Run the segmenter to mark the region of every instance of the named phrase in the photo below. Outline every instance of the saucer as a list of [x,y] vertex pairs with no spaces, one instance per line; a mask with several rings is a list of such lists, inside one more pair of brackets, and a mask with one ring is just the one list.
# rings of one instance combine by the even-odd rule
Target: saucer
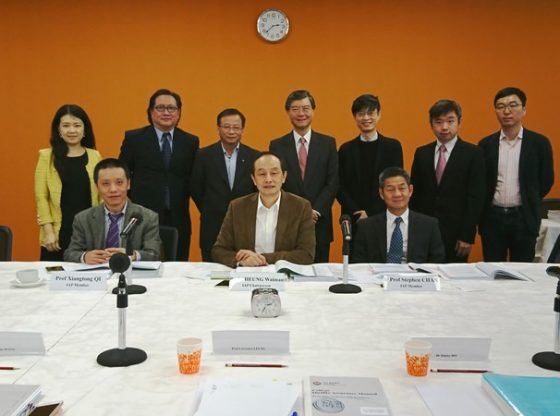
[[31,288],[40,286],[45,284],[47,280],[41,279],[35,282],[25,283],[20,282],[16,279],[12,279],[10,282],[11,285],[18,288]]

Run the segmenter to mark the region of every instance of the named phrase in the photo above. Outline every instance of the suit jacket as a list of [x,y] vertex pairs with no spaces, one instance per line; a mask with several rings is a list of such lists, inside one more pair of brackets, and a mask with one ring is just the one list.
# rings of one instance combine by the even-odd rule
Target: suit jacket
[[315,225],[317,244],[330,243],[333,239],[332,216],[332,205],[338,191],[338,161],[335,138],[312,131],[309,146],[305,177],[302,181],[293,131],[282,137],[271,141],[270,146],[270,151],[281,157],[284,162],[287,173],[287,179],[283,186],[284,190],[307,199],[311,204],[313,209],[322,215]]
[[360,206],[356,201],[356,196],[360,194],[362,190],[359,183],[356,179],[362,175],[362,166],[360,166],[360,136],[343,144],[338,151],[339,163],[339,170],[340,186],[337,198],[341,206],[341,212],[352,217],[353,213],[360,210],[365,210],[369,216],[384,211],[386,207],[378,192],[379,187],[378,176],[385,168],[394,166],[403,167],[403,156],[402,147],[399,141],[395,139],[386,137],[378,133],[378,145],[376,157],[372,161],[375,180],[372,181],[371,186],[373,188],[374,199],[366,206]]
[[230,189],[226,167],[221,142],[219,141],[198,151],[191,177],[191,195],[200,212],[200,246],[202,250],[210,251],[216,240],[230,201],[239,197],[252,193],[256,191],[251,175],[253,171],[253,163],[260,154],[257,150],[243,144],[239,145],[233,189]]
[[[270,265],[279,260],[285,260],[300,264],[312,264],[315,253],[315,241],[314,226],[312,218],[312,211],[309,201],[282,190],[277,225],[275,243],[275,251],[271,253],[261,253]],[[233,200],[230,204],[217,239],[212,250],[213,260],[231,267],[236,265],[235,254],[242,249],[255,250],[255,240],[256,220],[259,192]]]
[[[52,148],[48,148],[39,150],[39,157],[35,172],[35,196],[37,208],[37,220],[39,225],[51,223],[55,233],[58,237],[62,221],[61,199],[62,191],[62,182],[52,160]],[[93,179],[93,172],[96,165],[101,159],[100,153],[94,149],[86,148],[88,160],[86,166],[86,170],[90,179],[90,187],[92,206],[97,206],[100,202],[96,185]],[[45,242],[45,235],[41,226],[40,235],[40,242],[43,246]]]
[[[540,226],[542,200],[550,190],[554,181],[553,158],[551,145],[547,137],[524,128],[523,133],[519,163],[519,183],[521,199],[521,212],[529,231],[537,237]],[[486,163],[486,193],[484,210],[480,225],[481,235],[485,230],[485,220],[491,205],[496,188],[498,171],[499,141],[500,132],[497,132],[480,140],[479,146],[483,149]]]
[[409,208],[421,213],[438,218],[442,237],[447,247],[454,247],[457,240],[473,244],[476,233],[476,227],[479,221],[483,206],[485,194],[485,165],[483,152],[478,146],[458,139],[448,159],[440,184],[437,183],[435,172],[435,157],[436,141],[420,147],[416,150],[411,171],[411,181],[414,186]]
[[[74,219],[72,237],[68,248],[64,253],[64,260],[70,262],[80,262],[82,254],[87,251],[105,248],[106,233],[105,230],[106,222],[104,205],[102,204],[85,210],[76,215]],[[138,251],[143,261],[159,260],[161,243],[159,233],[158,217],[156,213],[139,205],[133,203],[129,200],[126,210],[123,224],[126,225],[132,216],[140,215],[143,221],[134,228],[128,239],[128,245],[134,250]]]
[[[445,260],[445,256],[437,219],[409,210],[408,240],[407,253],[407,262],[422,263],[440,263]],[[387,215],[386,211],[360,221],[354,242],[354,250],[353,263],[385,263],[387,255]]]
[[139,204],[156,212],[161,215],[165,209],[165,189],[168,184],[170,192],[170,208],[172,217],[177,219],[180,237],[191,232],[189,209],[189,200],[190,194],[189,185],[191,173],[199,143],[199,138],[176,127],[173,136],[172,154],[169,171],[165,169],[157,135],[152,125],[125,132],[125,138],[122,144],[119,159],[125,162],[131,171],[131,188],[129,194],[130,198]]

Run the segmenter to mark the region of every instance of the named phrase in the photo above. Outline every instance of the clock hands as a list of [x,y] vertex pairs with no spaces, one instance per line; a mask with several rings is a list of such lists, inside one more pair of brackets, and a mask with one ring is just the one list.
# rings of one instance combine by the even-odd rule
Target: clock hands
[[271,29],[275,27],[280,26],[280,24],[275,24],[273,25],[264,32],[267,34],[268,34],[268,33]]

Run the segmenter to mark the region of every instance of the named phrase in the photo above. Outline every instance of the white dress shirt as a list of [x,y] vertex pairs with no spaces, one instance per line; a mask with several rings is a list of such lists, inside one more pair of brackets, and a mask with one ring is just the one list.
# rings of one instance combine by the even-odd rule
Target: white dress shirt
[[516,138],[512,140],[508,139],[503,131],[500,132],[499,148],[498,171],[496,187],[495,193],[493,199],[493,204],[502,207],[516,207],[521,205],[521,200],[519,184],[519,162],[521,150],[523,132],[523,128],[521,128]]
[[255,232],[255,252],[260,254],[263,253],[273,253],[275,250],[275,244],[277,225],[278,215],[281,197],[279,196],[276,202],[269,208],[264,206],[259,195],[258,201]]

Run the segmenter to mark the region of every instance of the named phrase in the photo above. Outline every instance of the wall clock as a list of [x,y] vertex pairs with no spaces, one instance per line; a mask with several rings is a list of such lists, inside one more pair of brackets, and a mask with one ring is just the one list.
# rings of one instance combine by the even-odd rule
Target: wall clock
[[287,36],[289,29],[289,20],[286,14],[282,11],[278,9],[267,9],[260,14],[257,20],[257,30],[259,34],[265,41],[272,42],[279,42]]

